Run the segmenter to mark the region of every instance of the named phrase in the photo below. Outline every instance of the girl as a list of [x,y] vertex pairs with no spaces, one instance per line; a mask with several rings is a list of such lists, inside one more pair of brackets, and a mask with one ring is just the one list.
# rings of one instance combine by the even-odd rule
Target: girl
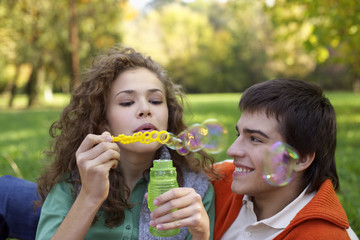
[[[214,215],[213,189],[204,172],[211,173],[214,160],[203,152],[181,156],[176,151],[170,150],[158,143],[144,144],[140,143],[124,144],[112,142],[112,137],[120,134],[131,135],[135,133],[156,130],[166,130],[176,135],[186,128],[183,118],[182,93],[179,87],[173,84],[159,64],[130,48],[119,49],[114,49],[96,59],[81,84],[73,93],[70,103],[64,110],[60,119],[51,126],[50,133],[53,138],[53,143],[48,155],[55,160],[38,179],[38,189],[43,202],[36,239],[149,239],[154,238],[148,231],[149,224],[160,230],[182,228],[179,234],[171,239],[207,239],[212,238]],[[179,188],[168,191],[153,201],[159,207],[150,215],[144,196],[146,192],[149,179],[149,170],[154,159],[171,158],[178,173]]]

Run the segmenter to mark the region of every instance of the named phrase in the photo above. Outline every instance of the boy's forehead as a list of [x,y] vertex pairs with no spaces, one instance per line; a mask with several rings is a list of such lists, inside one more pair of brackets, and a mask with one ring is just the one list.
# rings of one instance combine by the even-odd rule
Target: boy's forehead
[[276,118],[275,117],[270,115],[268,116],[265,111],[257,111],[255,112],[243,112],[240,117],[238,121],[237,126],[238,131],[240,131],[245,128],[248,129],[260,130],[264,132],[271,133],[279,133],[279,124]]

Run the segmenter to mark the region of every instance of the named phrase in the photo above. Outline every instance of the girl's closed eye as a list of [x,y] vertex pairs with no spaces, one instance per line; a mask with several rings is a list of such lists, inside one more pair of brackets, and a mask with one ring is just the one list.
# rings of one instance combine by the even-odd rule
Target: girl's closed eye
[[150,103],[155,105],[159,105],[163,103],[163,100],[161,99],[150,99],[149,101]]
[[134,102],[135,101],[133,101],[122,101],[118,104],[125,107],[131,106]]
[[154,105],[160,105],[165,102],[163,101],[165,100],[164,95],[159,91],[155,91],[157,92],[152,92],[148,98],[148,102]]

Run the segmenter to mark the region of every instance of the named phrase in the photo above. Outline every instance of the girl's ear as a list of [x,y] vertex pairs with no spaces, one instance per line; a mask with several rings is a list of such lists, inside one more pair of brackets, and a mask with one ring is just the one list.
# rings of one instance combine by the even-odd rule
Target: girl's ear
[[294,169],[296,172],[300,172],[306,170],[312,163],[315,157],[315,152],[313,152],[299,159],[296,163],[294,167]]
[[103,124],[102,123],[100,129],[102,134],[104,132],[106,131],[111,133],[111,130],[109,125],[107,121],[105,120]]

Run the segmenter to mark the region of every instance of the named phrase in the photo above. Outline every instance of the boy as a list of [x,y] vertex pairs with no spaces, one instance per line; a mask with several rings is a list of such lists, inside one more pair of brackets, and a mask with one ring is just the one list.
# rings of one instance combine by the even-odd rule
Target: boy
[[[282,80],[278,79],[257,84],[251,87],[244,92],[239,104],[242,114],[236,126],[238,137],[228,150],[227,154],[235,160],[231,162],[227,161],[217,164],[216,168],[227,176],[222,180],[213,182],[216,194],[216,218],[214,239],[347,239],[358,239],[350,227],[346,215],[334,191],[339,189],[339,181],[335,164],[336,132],[336,119],[335,112],[328,99],[323,96],[322,89],[314,85],[298,80]],[[294,166],[294,179],[284,186],[271,185],[262,180],[264,158],[269,152],[270,147],[278,141],[286,143],[296,149],[299,155]]]

